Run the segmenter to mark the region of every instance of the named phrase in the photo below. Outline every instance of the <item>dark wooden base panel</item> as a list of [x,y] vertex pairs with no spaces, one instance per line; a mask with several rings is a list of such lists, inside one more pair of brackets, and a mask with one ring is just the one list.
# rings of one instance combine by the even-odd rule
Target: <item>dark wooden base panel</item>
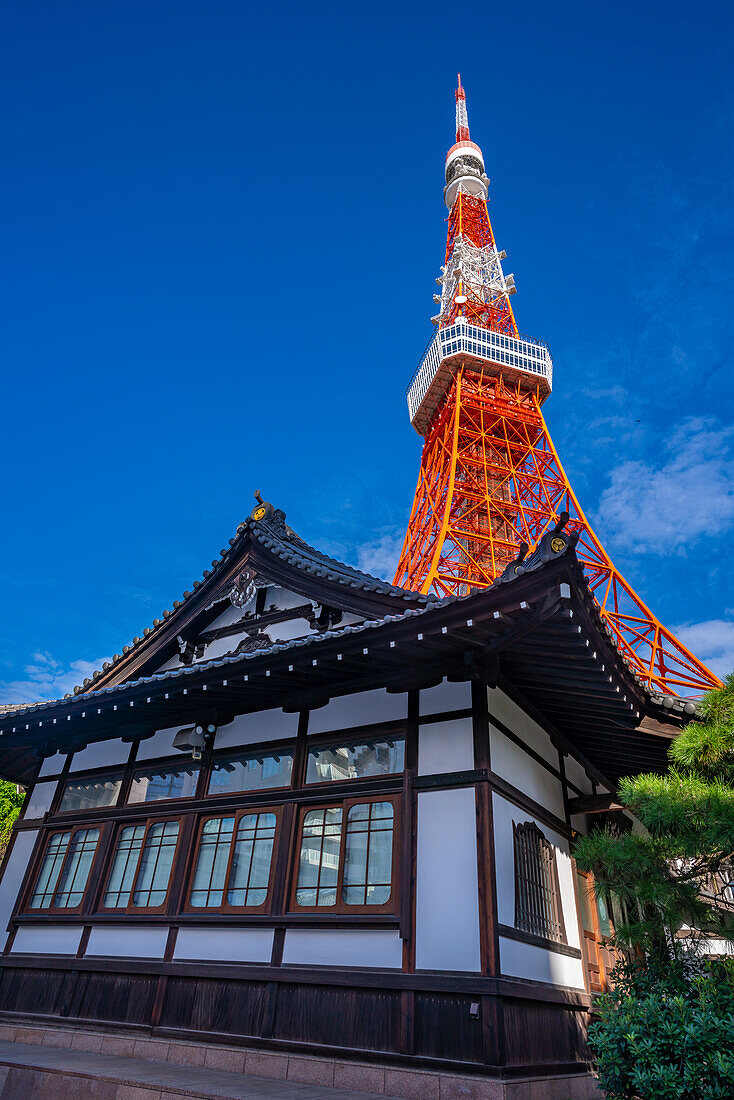
[[0,976],[0,1018],[42,1021],[55,1026],[115,1027],[162,1036],[189,1037],[197,1041],[241,1044],[419,1066],[439,1066],[470,1073],[479,1071],[496,1076],[587,1071],[591,1060],[586,1042],[587,1010],[577,1004],[542,999],[539,989],[524,997],[500,993],[479,995],[458,991],[415,988],[408,994],[385,974],[381,986],[361,985],[356,971],[354,985],[245,980],[170,974],[161,985],[159,975],[37,966],[5,966]]

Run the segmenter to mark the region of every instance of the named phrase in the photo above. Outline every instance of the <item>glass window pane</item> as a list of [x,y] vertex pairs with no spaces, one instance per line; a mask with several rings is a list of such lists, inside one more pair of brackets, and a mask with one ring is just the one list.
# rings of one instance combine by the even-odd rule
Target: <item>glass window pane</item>
[[304,817],[296,895],[296,904],[300,906],[332,906],[336,904],[336,887],[340,852],[342,811],[340,806],[326,809],[308,811]]
[[62,866],[69,844],[71,832],[52,834],[49,842],[30,903],[30,908],[46,908],[50,907],[56,881]]
[[212,795],[289,786],[291,782],[293,762],[293,750],[263,753],[254,752],[213,760],[207,794]]
[[194,764],[170,766],[140,770],[134,775],[127,803],[139,803],[150,802],[162,799],[193,797],[195,793],[199,774],[199,766]]
[[[348,825],[345,852],[344,875],[344,887],[351,887],[350,894],[352,904],[364,904],[367,875],[367,863],[369,831],[356,831]],[[359,886],[359,891],[355,888]]]
[[325,835],[323,842],[321,859],[320,886],[336,886],[339,861],[339,854],[341,839],[340,835]]
[[316,783],[374,776],[401,772],[404,768],[404,740],[400,738],[387,738],[373,741],[360,741],[337,745],[314,747],[309,750],[306,783]]
[[594,927],[588,903],[588,890],[589,892],[588,880],[580,874],[577,873],[577,877],[580,907],[583,929],[589,932],[594,932]]
[[107,807],[116,804],[122,780],[121,774],[103,776],[71,781],[66,784],[59,807],[59,812],[67,812]]
[[197,907],[219,907],[222,903],[224,884],[235,820],[233,816],[229,817],[211,819],[205,822],[202,830],[197,861],[190,897],[191,905]]
[[145,825],[137,825],[123,828],[120,834],[105,895],[104,906],[108,908],[124,908],[128,904],[145,832]]
[[350,905],[383,905],[389,900],[391,892],[394,806],[388,802],[374,802],[352,806],[348,812],[343,883],[343,902]]
[[72,838],[69,846],[68,855],[63,867],[53,901],[54,907],[67,908],[75,908],[81,904],[89,873],[97,846],[99,835],[99,829],[86,829],[77,831]]
[[139,871],[136,880],[132,901],[135,907],[156,907],[162,905],[165,899],[178,837],[179,827],[177,822],[155,823],[149,828],[141,858]]
[[230,875],[227,899],[231,906],[251,906],[263,904],[267,896],[267,888],[269,883],[275,832],[276,818],[272,813],[245,815],[240,819]]
[[599,923],[599,929],[600,933],[603,937],[607,937],[611,935],[611,926],[606,901],[603,895],[597,895],[596,900]]

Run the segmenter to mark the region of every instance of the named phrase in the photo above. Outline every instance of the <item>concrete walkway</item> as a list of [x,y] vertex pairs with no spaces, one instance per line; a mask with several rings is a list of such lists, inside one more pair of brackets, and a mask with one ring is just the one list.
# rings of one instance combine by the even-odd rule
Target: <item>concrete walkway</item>
[[181,1100],[195,1098],[199,1100],[330,1100],[374,1100],[374,1094],[232,1073],[200,1066],[186,1066],[64,1048],[60,1049],[37,1045],[0,1040],[0,1100]]

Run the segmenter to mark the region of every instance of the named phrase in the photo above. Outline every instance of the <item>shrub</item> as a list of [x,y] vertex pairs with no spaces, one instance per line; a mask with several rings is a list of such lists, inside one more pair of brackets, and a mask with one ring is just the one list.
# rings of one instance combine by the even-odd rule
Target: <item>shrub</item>
[[0,862],[3,857],[8,844],[13,824],[17,816],[24,798],[24,791],[18,789],[15,784],[0,779]]
[[700,964],[696,975],[692,977],[689,964],[669,962],[663,967],[644,962],[620,962],[613,972],[614,988],[596,1000],[597,1019],[590,1028],[590,1041],[597,1060],[600,1082],[609,1100],[731,1100],[734,1095],[734,962],[729,959]]

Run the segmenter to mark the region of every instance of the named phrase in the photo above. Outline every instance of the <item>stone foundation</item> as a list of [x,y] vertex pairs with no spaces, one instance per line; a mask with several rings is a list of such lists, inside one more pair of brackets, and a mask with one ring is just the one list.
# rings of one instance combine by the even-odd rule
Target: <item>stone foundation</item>
[[132,1034],[72,1028],[18,1025],[0,1025],[0,1040],[69,1051],[70,1057],[61,1059],[53,1069],[14,1064],[6,1054],[0,1060],[0,1100],[24,1100],[31,1097],[51,1097],[55,1100],[77,1100],[81,1095],[90,1100],[179,1100],[206,1097],[218,1100],[225,1092],[190,1092],[182,1076],[182,1091],[161,1090],[161,1085],[125,1082],[124,1065],[113,1074],[78,1072],[70,1052],[77,1051],[123,1058],[143,1059],[152,1063],[207,1068],[236,1074],[348,1090],[404,1100],[602,1100],[602,1095],[592,1075],[545,1076],[502,1079],[355,1061],[242,1047],[138,1037]]

